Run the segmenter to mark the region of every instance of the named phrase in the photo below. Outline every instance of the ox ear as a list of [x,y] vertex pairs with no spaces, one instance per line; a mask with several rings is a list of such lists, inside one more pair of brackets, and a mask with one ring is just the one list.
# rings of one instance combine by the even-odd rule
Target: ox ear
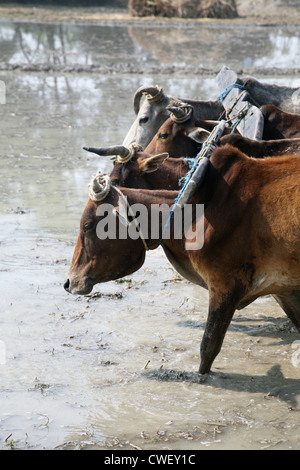
[[138,159],[139,169],[142,173],[150,173],[156,171],[163,162],[169,157],[169,153],[162,153],[153,156],[141,159]]
[[189,132],[188,137],[194,140],[199,143],[201,143],[205,142],[210,134],[210,132],[202,128],[198,127],[193,129]]

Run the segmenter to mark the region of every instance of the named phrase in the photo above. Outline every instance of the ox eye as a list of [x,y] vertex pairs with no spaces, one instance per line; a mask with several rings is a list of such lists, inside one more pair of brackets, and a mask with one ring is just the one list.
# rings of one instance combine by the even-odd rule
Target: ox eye
[[159,139],[162,139],[163,140],[168,138],[168,134],[166,133],[164,134],[159,134]]
[[94,225],[94,222],[90,222],[90,223],[85,224],[83,229],[84,231],[85,232],[86,232],[93,229]]
[[149,118],[147,117],[143,117],[145,118],[141,118],[139,121],[140,126],[141,125],[146,123],[147,122]]

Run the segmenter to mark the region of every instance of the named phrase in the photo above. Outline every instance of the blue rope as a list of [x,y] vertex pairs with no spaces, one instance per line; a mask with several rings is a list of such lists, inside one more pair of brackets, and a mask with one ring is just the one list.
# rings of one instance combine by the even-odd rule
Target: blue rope
[[241,121],[243,119],[241,118],[233,125],[231,133],[232,134],[235,132],[236,128]]
[[230,91],[230,90],[234,88],[238,88],[243,90],[245,89],[243,85],[238,84],[234,83],[226,87],[224,91],[218,96],[217,100],[221,101],[222,102]]
[[185,158],[184,161],[188,162],[190,169],[188,173],[183,177],[179,179],[179,185],[181,185],[183,181],[184,182],[182,187],[180,191],[175,200],[168,218],[164,226],[161,237],[159,241],[159,245],[157,246],[161,245],[164,235],[165,231],[167,228],[174,214],[175,209],[178,201],[183,193],[185,189],[192,177],[195,171],[199,164],[198,158],[203,156],[202,155],[209,146],[212,143],[206,143],[208,144],[203,143],[201,150],[198,153],[194,159],[189,158]]
[[242,112],[239,113],[241,113],[240,116],[233,126],[232,129],[231,134],[234,133],[237,127],[240,123],[244,117],[245,117],[249,110],[249,102],[248,105],[247,109]]
[[184,177],[180,178],[179,183],[179,185],[181,185],[183,180],[185,180],[182,187],[175,200],[168,218],[164,226],[161,237],[159,243],[159,245],[161,245],[164,235],[165,231],[167,228],[170,222],[173,217],[175,209],[177,203],[184,191],[199,163],[197,162],[197,158],[201,151],[200,151],[194,159],[187,158],[183,160],[188,162],[190,166],[190,170],[189,171]]
[[189,172],[180,178],[178,183],[181,187],[184,182],[186,178],[188,178],[191,172],[193,173],[198,165],[197,158],[199,154],[194,158],[189,158],[187,157],[182,160],[187,163],[188,163],[190,169]]

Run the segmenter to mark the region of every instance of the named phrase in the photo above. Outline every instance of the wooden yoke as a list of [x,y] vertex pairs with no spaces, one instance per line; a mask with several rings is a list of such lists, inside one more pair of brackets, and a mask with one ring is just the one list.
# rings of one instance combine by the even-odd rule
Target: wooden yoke
[[242,86],[236,84],[237,78],[237,74],[233,71],[224,66],[219,73],[217,77],[218,86],[222,92],[219,98],[226,112],[226,120],[230,119],[232,125],[235,130],[236,127],[242,136],[254,140],[261,140],[263,135],[264,123],[264,118],[260,109],[250,103],[251,97],[247,91],[243,90]]

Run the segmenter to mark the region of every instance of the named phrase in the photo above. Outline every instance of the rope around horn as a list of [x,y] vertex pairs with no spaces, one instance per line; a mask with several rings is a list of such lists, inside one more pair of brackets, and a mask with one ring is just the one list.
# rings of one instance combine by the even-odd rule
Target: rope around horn
[[175,115],[175,114],[171,112],[170,115],[171,118],[174,122],[179,123],[183,123],[187,121],[191,116],[193,112],[193,106],[185,103],[183,105],[177,106],[179,107],[183,110],[185,114],[180,118]]
[[145,93],[145,95],[150,104],[157,103],[158,103],[162,101],[164,96],[164,93],[162,88],[157,85],[156,86],[156,87],[158,91],[154,96],[148,93]]
[[115,187],[117,186],[111,186],[111,180],[109,175],[99,172],[96,176],[92,178],[92,179],[88,185],[89,191],[89,197],[94,201],[98,202],[103,200],[108,194],[111,188],[112,187],[118,194],[122,199],[129,214],[132,218],[145,249],[148,252],[149,248],[143,235],[139,224],[128,202],[126,197],[119,188]]
[[110,190],[111,185],[111,181],[109,175],[99,172],[96,176],[92,178],[92,179],[88,185],[89,193],[89,197],[94,201],[100,201],[104,199],[108,194]]
[[141,145],[133,143],[128,147],[129,152],[127,156],[125,156],[117,155],[117,162],[121,164],[125,164],[129,162],[135,155],[136,151],[142,151],[143,149],[143,147]]

